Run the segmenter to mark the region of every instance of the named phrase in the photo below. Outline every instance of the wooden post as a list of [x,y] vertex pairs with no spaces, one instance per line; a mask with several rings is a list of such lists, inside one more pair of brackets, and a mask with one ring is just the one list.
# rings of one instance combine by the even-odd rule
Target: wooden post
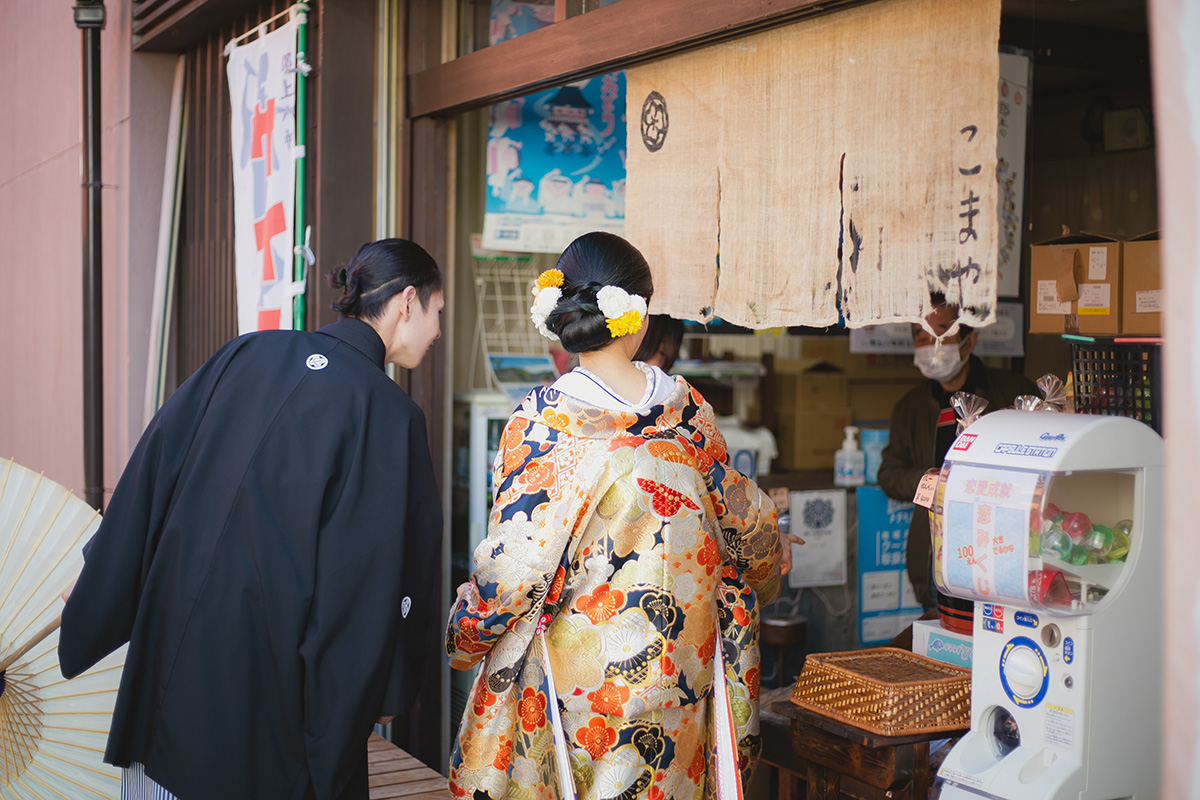
[[556,23],[583,13],[583,0],[555,0],[555,15],[554,20]]

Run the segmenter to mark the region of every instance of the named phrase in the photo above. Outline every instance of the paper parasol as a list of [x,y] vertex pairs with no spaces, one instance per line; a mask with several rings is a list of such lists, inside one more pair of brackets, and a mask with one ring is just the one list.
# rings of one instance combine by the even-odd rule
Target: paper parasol
[[60,594],[78,576],[83,564],[81,549],[100,523],[99,513],[61,486],[9,460],[0,460],[0,798],[61,798],[71,800],[120,797],[120,771],[102,761],[125,654],[124,647],[69,683],[61,676],[58,660],[58,627],[64,603]]

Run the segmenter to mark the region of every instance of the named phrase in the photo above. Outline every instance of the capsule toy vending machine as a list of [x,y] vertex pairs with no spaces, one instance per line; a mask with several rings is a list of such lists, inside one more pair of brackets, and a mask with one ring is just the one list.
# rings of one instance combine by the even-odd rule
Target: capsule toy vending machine
[[958,741],[941,765],[942,800],[1045,800],[1052,799],[1103,800],[1157,798],[1160,731],[1159,665],[1161,656],[1162,504],[1163,441],[1148,425],[1126,418],[1005,409],[982,417],[956,438],[943,465],[932,507],[936,580],[943,593],[975,601],[970,731]]

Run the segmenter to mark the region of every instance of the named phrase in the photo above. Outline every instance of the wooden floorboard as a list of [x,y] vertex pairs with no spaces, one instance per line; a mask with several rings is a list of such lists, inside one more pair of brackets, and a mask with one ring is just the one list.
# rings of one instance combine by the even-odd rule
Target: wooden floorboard
[[439,781],[443,784],[447,783],[445,777],[431,771],[424,771],[411,770],[407,771],[387,772],[382,773],[370,772],[369,781],[370,786],[385,785],[412,784],[422,782]]
[[370,800],[393,800],[396,798],[403,798],[403,800],[444,800],[451,797],[448,791],[429,792],[417,794],[410,794],[397,787],[384,787],[381,789],[371,789],[370,796]]
[[451,798],[446,778],[377,735],[372,733],[368,743],[369,796],[371,800],[394,800],[399,797],[408,800],[447,800]]

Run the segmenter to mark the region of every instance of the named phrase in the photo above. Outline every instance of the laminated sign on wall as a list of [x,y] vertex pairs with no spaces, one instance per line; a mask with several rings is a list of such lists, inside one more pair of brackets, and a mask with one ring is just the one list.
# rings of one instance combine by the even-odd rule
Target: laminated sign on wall
[[233,161],[235,257],[239,335],[256,330],[287,329],[293,328],[292,299],[304,291],[304,282],[292,280],[296,159],[301,156],[296,145],[296,106],[298,74],[296,50],[297,32],[303,18],[297,13],[277,29],[228,50],[227,74],[232,105],[231,144]]
[[791,520],[791,531],[805,541],[805,546],[792,545],[793,563],[787,580],[790,588],[844,585],[847,577],[846,524],[846,491],[840,489],[829,491],[790,492],[789,501]]
[[492,106],[487,148],[487,188],[482,247],[511,251],[560,253],[573,239],[589,231],[624,232],[625,202],[625,73],[615,72]]
[[643,252],[655,273],[654,311],[701,322],[715,317],[757,329],[791,325],[826,326],[842,320],[850,327],[883,322],[920,321],[928,311],[930,290],[941,291],[960,306],[962,322],[981,326],[994,317],[997,273],[997,113],[999,0],[884,0],[647,64],[628,71],[629,165],[626,235]]
[[922,613],[922,609],[913,592],[906,568],[906,546],[909,527],[914,509],[913,504],[891,500],[876,486],[863,486],[856,489],[858,529],[857,543],[859,583],[858,621],[860,642],[866,646],[886,644]]

